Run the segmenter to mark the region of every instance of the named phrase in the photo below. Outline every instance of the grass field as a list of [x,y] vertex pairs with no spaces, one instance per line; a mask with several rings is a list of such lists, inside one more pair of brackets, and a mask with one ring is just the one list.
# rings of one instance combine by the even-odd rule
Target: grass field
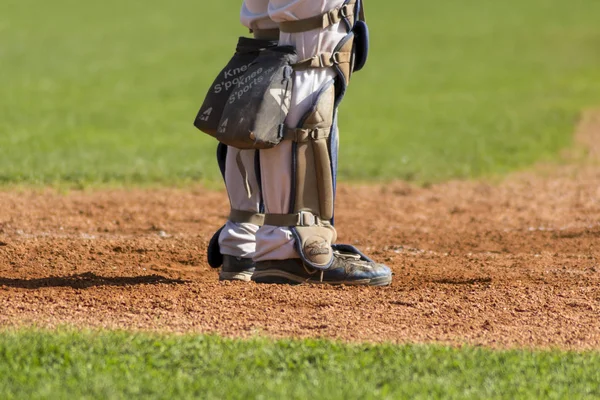
[[[502,173],[542,160],[555,159],[559,150],[570,145],[573,124],[582,108],[597,104],[600,98],[600,39],[597,26],[600,3],[594,0],[540,0],[489,2],[466,0],[437,4],[410,0],[379,2],[368,7],[373,39],[370,67],[356,76],[342,110],[342,146],[340,176],[344,179],[364,180],[402,178],[421,182]],[[192,127],[191,123],[211,80],[233,51],[237,36],[246,33],[237,20],[239,2],[144,2],[112,0],[91,4],[74,1],[6,0],[0,14],[0,183],[19,184],[176,184],[220,179],[213,158],[215,142]]]
[[[561,150],[572,145],[572,130],[582,108],[600,104],[600,2],[596,0],[508,0],[500,2],[467,0],[436,2],[379,0],[367,5],[373,43],[369,68],[355,76],[342,109],[341,179],[362,181],[401,179],[423,182],[504,174],[542,160],[557,161]],[[238,36],[246,33],[237,20],[239,1],[146,1],[4,0],[0,9],[0,185],[96,187],[102,186],[218,184],[220,177],[214,159],[215,141],[194,129],[191,122],[213,77],[229,58]],[[0,398],[128,398],[134,396],[168,398],[600,398],[600,352],[496,351],[470,347],[455,349],[437,346],[347,345],[324,341],[242,341],[202,336],[158,336],[117,332],[51,332],[0,330]]]
[[600,394],[600,355],[593,353],[494,351],[478,348],[455,349],[441,346],[345,345],[324,341],[270,341],[263,339],[244,341],[198,336],[163,336],[123,333],[62,331],[58,333],[28,331],[0,333],[0,391],[4,399],[29,398],[71,399],[76,398],[215,398],[356,399],[389,398],[433,399],[442,398],[503,399],[562,398],[597,398]]

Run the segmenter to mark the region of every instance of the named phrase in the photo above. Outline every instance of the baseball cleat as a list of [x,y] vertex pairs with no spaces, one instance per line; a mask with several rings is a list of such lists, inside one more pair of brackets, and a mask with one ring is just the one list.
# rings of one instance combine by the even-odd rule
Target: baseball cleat
[[363,260],[357,255],[335,251],[333,263],[330,268],[323,270],[313,268],[306,265],[299,259],[275,260],[257,262],[255,271],[252,277],[252,281],[259,283],[282,284],[300,284],[304,283],[338,285],[389,286],[392,280],[392,272],[388,266]]
[[232,280],[243,281],[250,281],[254,271],[255,271],[255,264],[252,259],[223,255],[223,263],[219,275],[219,281]]

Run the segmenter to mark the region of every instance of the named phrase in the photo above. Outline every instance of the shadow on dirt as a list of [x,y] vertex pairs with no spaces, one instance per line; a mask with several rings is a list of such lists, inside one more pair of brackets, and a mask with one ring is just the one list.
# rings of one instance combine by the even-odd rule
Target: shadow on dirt
[[172,279],[157,275],[126,277],[102,277],[90,272],[66,277],[52,277],[33,279],[22,279],[0,278],[0,287],[4,286],[14,288],[33,289],[37,289],[49,287],[68,287],[76,289],[82,289],[105,286],[120,287],[140,285],[150,285],[165,284],[172,285],[185,284],[186,281],[179,279]]

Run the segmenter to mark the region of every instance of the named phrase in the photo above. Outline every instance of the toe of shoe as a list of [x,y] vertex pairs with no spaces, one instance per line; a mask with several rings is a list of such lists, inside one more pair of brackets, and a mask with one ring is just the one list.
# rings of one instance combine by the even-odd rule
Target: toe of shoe
[[391,277],[392,273],[390,268],[382,264],[372,264],[368,267],[356,269],[350,272],[350,277],[357,279],[373,279],[385,277]]

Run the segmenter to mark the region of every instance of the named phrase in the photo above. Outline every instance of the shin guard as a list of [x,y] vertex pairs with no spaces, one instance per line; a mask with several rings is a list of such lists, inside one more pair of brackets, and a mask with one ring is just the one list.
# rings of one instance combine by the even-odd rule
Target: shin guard
[[295,238],[297,249],[302,259],[310,266],[320,269],[328,269],[333,259],[332,245],[338,236],[332,224],[334,203],[334,172],[331,153],[333,123],[335,111],[335,83],[331,81],[322,88],[314,105],[301,121],[297,129],[288,128],[283,139],[292,141],[292,169],[294,182],[289,214],[266,214],[265,225],[290,227]]
[[364,20],[361,0],[347,0],[343,5],[325,13],[308,19],[279,23],[280,30],[285,33],[296,33],[319,29],[325,29],[337,23],[345,24],[348,33],[331,52],[320,53],[299,62],[293,67],[297,71],[312,68],[333,68],[336,72],[338,77],[322,87],[313,106],[299,123],[297,128],[287,128],[283,140],[292,140],[292,172],[294,181],[289,214],[265,214],[265,225],[289,227],[293,233],[298,253],[305,264],[313,268],[325,270],[332,265],[335,251],[342,251],[356,254],[361,259],[368,259],[362,253],[350,246],[334,244],[337,238],[336,230],[333,225],[338,143],[337,132],[337,108],[346,92],[352,73],[362,68],[366,62],[368,51],[368,30]]

